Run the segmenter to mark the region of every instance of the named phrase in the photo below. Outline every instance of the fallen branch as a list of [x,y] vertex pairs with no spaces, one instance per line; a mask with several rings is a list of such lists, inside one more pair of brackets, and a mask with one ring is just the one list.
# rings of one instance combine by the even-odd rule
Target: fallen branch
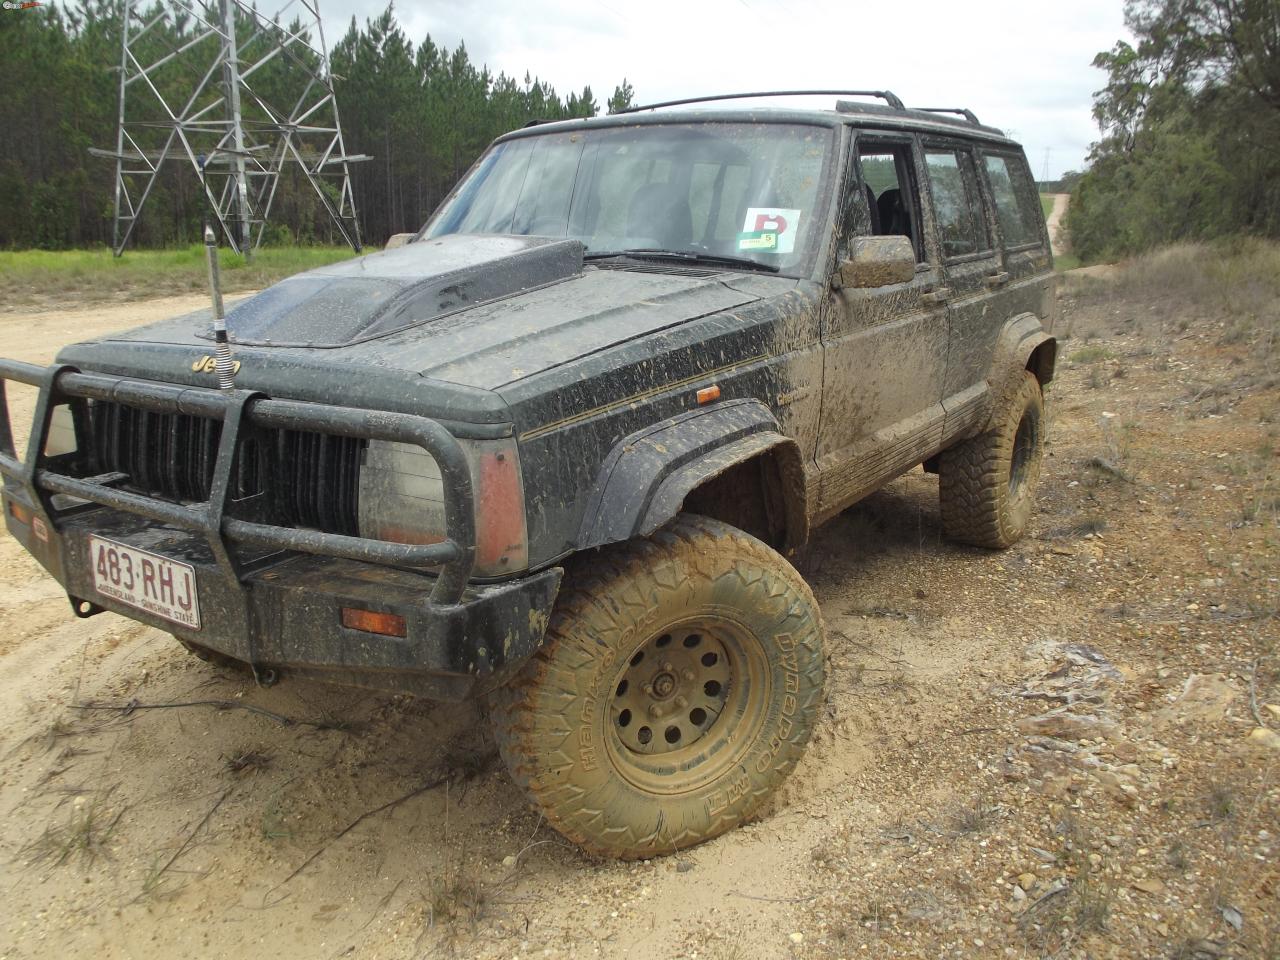
[[291,881],[298,876],[331,846],[366,820],[378,814],[394,808],[428,791],[449,783],[449,773],[446,772],[435,779],[423,784],[404,794],[375,808],[361,814],[340,831],[311,854],[283,880],[268,891],[268,895]]
[[208,823],[214,814],[232,791],[228,788],[219,797],[210,809],[189,834],[178,849],[153,877],[153,881],[158,881],[169,868],[176,862],[189,846],[195,837]]
[[1124,482],[1132,484],[1135,481],[1117,465],[1108,459],[1099,456],[1095,456],[1090,458],[1085,462],[1085,466],[1117,478]]
[[773,897],[744,893],[737,891],[730,891],[729,895],[752,900],[764,902],[785,903],[800,903],[812,901],[817,898],[818,894],[814,894],[801,897]]
[[127,716],[137,711],[199,707],[211,707],[221,710],[239,709],[272,719],[285,726],[302,725],[323,729],[328,725],[320,722],[295,719],[251,704],[232,700],[205,700],[149,704],[141,703],[135,699],[121,705],[85,703],[72,704],[72,708],[83,711],[111,711]]

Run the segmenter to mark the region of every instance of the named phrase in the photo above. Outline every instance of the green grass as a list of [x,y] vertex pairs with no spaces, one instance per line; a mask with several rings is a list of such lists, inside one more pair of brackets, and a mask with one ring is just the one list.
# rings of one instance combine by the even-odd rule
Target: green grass
[[1063,272],[1075,269],[1083,265],[1080,258],[1070,253],[1059,253],[1054,255],[1054,267],[1057,272]]
[[[185,248],[128,252],[118,259],[107,249],[59,251],[0,251],[0,302],[9,307],[56,301],[94,302],[144,299],[159,296],[208,291],[204,246],[194,245]],[[243,258],[227,250],[220,250],[220,268],[225,292],[259,289],[292,274],[349,258],[355,254],[347,247],[316,246],[312,247],[275,247],[258,250],[247,264]]]
[[1074,364],[1092,363],[1112,358],[1114,354],[1106,348],[1099,345],[1091,345],[1076,352],[1069,357],[1070,362]]
[[1054,204],[1053,195],[1049,194],[1041,193],[1040,198],[1044,217],[1047,219],[1050,215],[1053,209]]

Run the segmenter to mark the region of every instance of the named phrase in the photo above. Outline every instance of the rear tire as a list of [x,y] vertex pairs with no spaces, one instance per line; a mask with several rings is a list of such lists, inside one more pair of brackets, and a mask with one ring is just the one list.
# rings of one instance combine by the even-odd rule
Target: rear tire
[[718,521],[685,514],[650,538],[631,542],[592,558],[567,575],[548,628],[546,642],[509,686],[494,693],[491,720],[499,749],[516,783],[561,833],[590,852],[624,859],[667,854],[712,838],[748,819],[786,778],[800,757],[819,713],[824,677],[823,628],[819,609],[807,585],[790,564],[762,542]]
[[1043,454],[1045,426],[1043,395],[1035,374],[1025,371],[999,404],[988,430],[941,453],[939,465],[940,506],[943,529],[950,538],[975,545],[992,548],[1007,548],[1023,535],[1030,521]]

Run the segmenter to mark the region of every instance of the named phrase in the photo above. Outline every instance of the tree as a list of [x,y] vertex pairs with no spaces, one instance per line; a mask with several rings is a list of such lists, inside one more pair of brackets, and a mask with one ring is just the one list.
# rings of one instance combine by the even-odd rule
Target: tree
[[1129,0],[1125,20],[1138,43],[1120,43],[1095,57],[1094,64],[1107,72],[1107,84],[1094,96],[1094,114],[1102,134],[1090,153],[1091,165],[1075,189],[1066,220],[1074,251],[1087,260],[1132,253],[1165,243],[1241,232],[1280,237],[1280,4],[1273,0]]
[[[419,227],[495,136],[531,121],[596,116],[600,107],[589,85],[562,98],[552,86],[527,73],[522,82],[473,62],[464,43],[451,50],[426,37],[416,44],[406,35],[391,6],[362,24],[355,19],[331,51],[331,68],[348,154],[370,154],[374,160],[353,166],[353,188],[363,236],[374,245],[392,233]],[[61,247],[102,243],[110,237],[114,172],[112,162],[90,156],[87,148],[115,144],[122,4],[117,0],[82,0],[74,6],[45,5],[0,17],[0,169],[0,247]],[[201,191],[189,169],[175,163],[161,173],[134,236],[139,245],[156,246],[196,242],[204,207]],[[336,239],[307,181],[288,167],[277,185],[272,214],[273,238],[309,242]],[[297,99],[301,65],[282,55],[262,65],[253,78],[266,106],[244,105],[255,121],[268,122],[273,105],[287,109]],[[193,41],[199,26],[192,16],[180,14],[157,23],[134,49],[140,60],[151,63]],[[175,58],[148,77],[170,100],[181,100],[193,81],[188,63]],[[237,26],[242,52],[259,26],[242,14]],[[609,102],[610,108],[629,103],[634,92],[624,79]],[[161,7],[156,0],[139,12],[144,22],[154,19]],[[296,22],[265,27],[287,35],[301,28]],[[215,87],[202,105],[211,105],[220,92]],[[167,129],[158,123],[152,133],[162,139]],[[154,150],[163,140],[143,144]]]
[[609,114],[615,114],[634,105],[634,87],[624,78],[620,86],[616,86],[613,95],[608,99],[607,108]]

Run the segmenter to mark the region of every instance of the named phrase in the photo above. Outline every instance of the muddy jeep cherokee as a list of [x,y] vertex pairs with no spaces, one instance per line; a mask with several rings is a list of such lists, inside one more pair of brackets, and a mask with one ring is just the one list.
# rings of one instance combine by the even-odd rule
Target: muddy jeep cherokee
[[289,278],[238,304],[226,318],[238,366],[233,389],[217,390],[208,311],[63,349],[49,369],[4,360],[0,375],[41,390],[25,457],[17,457],[6,410],[0,440],[6,527],[65,587],[78,617],[110,610],[170,632],[197,654],[247,663],[261,683],[296,674],[450,701],[487,696],[495,736],[513,777],[559,831],[591,851],[630,858],[669,852],[713,837],[753,815],[796,764],[821,710],[824,672],[823,621],[810,589],[785,558],[825,521],[916,465],[939,474],[942,525],[953,538],[994,549],[1011,545],[1027,527],[1044,444],[1043,387],[1053,374],[1051,255],[1038,197],[1021,147],[964,111],[915,111],[883,91],[884,105],[839,100],[834,110],[662,106],[608,117],[530,126],[497,139],[419,233],[401,247]]

